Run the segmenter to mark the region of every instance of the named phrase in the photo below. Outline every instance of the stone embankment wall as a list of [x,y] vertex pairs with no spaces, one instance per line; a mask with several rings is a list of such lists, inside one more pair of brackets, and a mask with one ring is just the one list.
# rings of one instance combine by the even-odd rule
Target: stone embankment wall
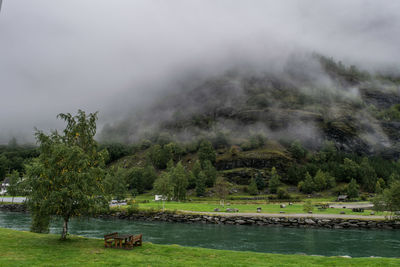
[[238,225],[272,226],[295,227],[324,228],[338,229],[351,228],[355,229],[359,228],[374,229],[400,229],[400,222],[379,220],[343,219],[339,218],[331,219],[309,218],[275,217],[253,216],[254,217],[242,216],[205,215],[195,214],[177,214],[167,213],[145,214],[128,214],[124,212],[117,212],[106,215],[100,215],[101,218],[113,218],[133,220],[156,221],[187,223],[221,224]]
[[5,211],[22,212],[27,212],[27,208],[26,205],[20,204],[0,204],[0,209],[1,211]]
[[[322,228],[341,229],[349,228],[354,229],[400,229],[400,221],[372,220],[365,219],[365,220],[360,219],[322,218],[267,217],[263,216],[235,216],[213,215],[191,214],[178,214],[165,212],[153,213],[137,213],[129,214],[126,212],[116,212],[108,214],[103,214],[96,216],[99,218],[108,218],[132,220],[151,221],[158,221],[182,223],[224,224],[233,225],[244,225],[267,226],[296,227]],[[17,204],[0,204],[0,210],[20,212],[26,212],[27,210],[25,205]]]

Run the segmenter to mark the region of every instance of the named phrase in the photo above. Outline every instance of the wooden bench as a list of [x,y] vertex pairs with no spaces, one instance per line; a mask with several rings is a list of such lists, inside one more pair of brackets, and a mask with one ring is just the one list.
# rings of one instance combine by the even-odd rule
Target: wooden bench
[[105,248],[110,247],[114,246],[113,245],[114,237],[118,236],[118,234],[119,233],[115,232],[110,234],[104,235],[104,242]]
[[140,235],[133,235],[125,242],[124,247],[126,249],[131,249],[136,246],[142,246],[142,234],[138,234]]

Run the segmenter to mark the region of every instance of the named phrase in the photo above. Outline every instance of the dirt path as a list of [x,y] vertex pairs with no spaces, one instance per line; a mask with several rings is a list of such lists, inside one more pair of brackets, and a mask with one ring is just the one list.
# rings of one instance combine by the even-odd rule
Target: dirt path
[[315,214],[293,213],[289,214],[263,213],[236,213],[214,212],[206,212],[186,211],[180,210],[180,212],[189,213],[201,214],[208,215],[217,215],[231,217],[239,216],[242,217],[284,217],[307,218],[321,218],[332,219],[336,218],[341,219],[362,219],[366,220],[371,219],[385,219],[385,216],[370,215],[366,216],[358,215],[360,216],[355,215],[337,214]]

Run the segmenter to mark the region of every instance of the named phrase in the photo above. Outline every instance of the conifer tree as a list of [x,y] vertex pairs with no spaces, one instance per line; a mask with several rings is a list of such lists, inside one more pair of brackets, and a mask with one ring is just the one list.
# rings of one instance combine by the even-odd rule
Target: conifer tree
[[203,171],[200,171],[200,172],[197,177],[196,182],[196,195],[199,196],[204,196],[206,189],[206,177]]
[[205,183],[206,187],[210,187],[214,186],[216,180],[217,172],[216,170],[209,160],[206,160],[203,165],[203,172],[206,178]]
[[258,194],[258,190],[257,185],[254,178],[252,178],[250,183],[248,187],[248,191],[250,195],[256,195]]
[[272,193],[276,193],[278,188],[279,187],[281,183],[279,174],[277,172],[275,167],[272,167],[271,172],[271,177],[269,183],[269,191]]
[[299,182],[299,188],[302,192],[310,194],[311,193],[315,190],[315,185],[313,180],[308,171],[306,174],[306,177],[304,181]]

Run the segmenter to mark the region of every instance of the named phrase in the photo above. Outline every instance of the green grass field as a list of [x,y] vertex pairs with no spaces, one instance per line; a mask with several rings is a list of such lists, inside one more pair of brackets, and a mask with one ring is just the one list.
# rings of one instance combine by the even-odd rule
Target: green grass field
[[[173,201],[165,202],[165,209],[170,211],[177,210],[192,211],[209,212],[213,212],[215,208],[219,208],[222,213],[227,208],[235,208],[244,213],[255,213],[258,207],[262,207],[262,213],[279,213],[284,210],[285,214],[305,213],[303,210],[303,203],[299,202],[289,206],[287,201],[283,203],[287,206],[284,208],[280,208],[280,203],[266,203],[266,201],[227,201],[230,205],[223,208],[219,203],[219,201],[212,200],[204,201],[178,202]],[[330,208],[323,210],[319,210],[314,207],[313,214],[339,214],[343,211],[349,215],[366,216],[370,215],[371,211],[366,209],[364,212],[352,212],[351,209],[335,208]],[[138,203],[140,209],[162,209],[163,206],[162,202],[156,202],[150,199],[148,203]],[[381,212],[375,212],[375,215],[385,215]],[[342,205],[346,206],[347,202]]]
[[[165,202],[165,209],[171,211],[179,210],[186,211],[213,212],[215,208],[219,208],[221,212],[225,212],[227,208],[234,208],[239,210],[239,212],[246,213],[253,213],[257,212],[257,208],[261,206],[262,210],[261,213],[279,213],[283,211],[287,214],[305,213],[303,207],[304,202],[293,202],[293,205],[288,205],[287,201],[281,203],[287,206],[284,208],[280,208],[280,203],[273,202],[273,203],[266,200],[238,200],[242,197],[250,197],[252,196],[236,194],[235,199],[227,200],[225,202],[225,207],[221,206],[216,198],[209,198],[194,197],[189,201],[182,202],[170,201]],[[140,209],[146,210],[150,209],[161,210],[163,206],[162,202],[158,201],[159,202],[154,201],[154,195],[149,193],[138,195],[134,200],[138,203]],[[341,211],[348,215],[363,216],[369,216],[372,210],[366,210],[363,212],[352,212],[351,209],[335,208],[329,208],[324,210],[320,210],[315,207],[313,211],[314,214],[340,214]],[[329,197],[321,198],[310,198],[314,206],[322,203],[333,203],[334,197]],[[375,215],[385,215],[388,213],[379,212],[375,212]],[[351,203],[346,202],[341,204],[345,206]],[[10,202],[4,202],[1,204],[10,204]],[[127,207],[121,206],[122,210]],[[269,195],[259,195],[265,197]],[[359,204],[364,202],[355,202]],[[149,203],[141,203],[145,201]]]
[[218,266],[400,266],[400,259],[396,258],[351,258],[293,255],[287,255],[247,252],[228,251],[186,247],[175,245],[158,245],[144,242],[143,247],[138,247],[131,250],[107,249],[103,248],[103,240],[86,238],[74,236],[66,241],[60,241],[58,235],[37,234],[0,228],[0,266],[101,266]]

